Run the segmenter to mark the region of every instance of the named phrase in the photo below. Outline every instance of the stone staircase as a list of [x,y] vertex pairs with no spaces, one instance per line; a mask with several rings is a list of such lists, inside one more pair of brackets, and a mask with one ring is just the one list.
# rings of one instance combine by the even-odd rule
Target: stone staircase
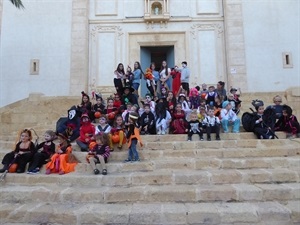
[[[278,133],[279,139],[269,140],[257,140],[252,133],[243,132],[239,134],[221,134],[221,141],[197,141],[198,137],[194,136],[194,141],[187,143],[185,135],[164,135],[142,136],[146,146],[139,150],[141,162],[129,163],[122,162],[126,157],[127,153],[126,149],[113,151],[109,160],[107,176],[93,174],[91,168],[85,161],[85,153],[80,152],[78,148],[74,143],[74,154],[80,162],[76,167],[76,171],[62,176],[57,174],[45,175],[44,170],[39,174],[35,175],[21,174],[8,174],[4,182],[0,183],[0,224],[134,224],[155,224],[159,225],[172,224],[190,224],[209,225],[213,224],[234,225],[300,225],[300,139],[285,139],[284,133]],[[0,158],[11,149],[14,140],[10,135],[3,137],[0,143]]]

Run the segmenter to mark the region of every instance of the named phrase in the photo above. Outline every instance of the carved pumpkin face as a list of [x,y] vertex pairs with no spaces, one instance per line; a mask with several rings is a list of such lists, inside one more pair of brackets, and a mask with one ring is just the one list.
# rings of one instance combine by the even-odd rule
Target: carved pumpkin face
[[108,114],[108,118],[109,120],[113,120],[115,116],[115,112],[110,113]]

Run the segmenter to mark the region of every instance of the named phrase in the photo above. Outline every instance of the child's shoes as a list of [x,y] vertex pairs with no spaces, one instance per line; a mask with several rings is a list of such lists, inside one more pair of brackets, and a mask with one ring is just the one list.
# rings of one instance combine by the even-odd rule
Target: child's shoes
[[49,169],[46,170],[46,175],[47,175],[51,174],[51,170]]
[[96,175],[100,173],[100,171],[98,169],[94,169],[94,174]]

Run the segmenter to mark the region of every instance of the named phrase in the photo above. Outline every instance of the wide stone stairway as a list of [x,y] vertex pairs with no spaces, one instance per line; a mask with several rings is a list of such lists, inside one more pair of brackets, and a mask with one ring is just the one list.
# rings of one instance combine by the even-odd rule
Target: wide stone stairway
[[[211,225],[215,224],[230,225],[300,225],[300,139],[285,139],[284,133],[278,133],[279,139],[269,140],[257,140],[252,133],[241,132],[240,134],[221,134],[221,141],[198,141],[198,137],[194,135],[192,142],[186,142],[186,135],[168,135],[142,136],[145,146],[139,150],[141,161],[133,163],[122,163],[126,159],[127,149],[115,150],[111,155],[108,165],[108,175],[94,175],[90,166],[85,161],[85,153],[80,152],[74,143],[74,154],[80,162],[76,168],[76,172],[63,175],[54,174],[44,175],[45,169],[38,175],[20,174],[7,174],[5,181],[0,183],[0,224],[101,224],[122,224],[173,225],[178,224]],[[0,143],[0,157],[12,149],[16,135],[2,135]]]

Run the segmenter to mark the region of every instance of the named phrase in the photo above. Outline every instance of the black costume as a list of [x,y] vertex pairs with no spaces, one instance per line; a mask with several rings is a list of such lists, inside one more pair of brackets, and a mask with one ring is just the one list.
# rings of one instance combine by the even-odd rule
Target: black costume
[[[43,147],[42,151],[34,153],[33,159],[29,166],[28,171],[31,171],[37,168],[41,169],[40,168],[44,165],[43,164],[47,163],[47,161],[55,152],[55,144],[54,145],[53,141],[47,141],[41,143],[37,146],[36,150],[38,150]],[[50,145],[45,144],[48,143],[50,142]]]
[[[144,112],[142,114],[140,118],[139,117],[141,128],[141,134],[156,134],[155,119],[155,118],[154,114],[150,111],[148,113]],[[145,126],[147,126],[147,128],[145,131]]]
[[[267,118],[264,114],[262,115],[256,114],[258,113],[253,113],[252,126],[253,124],[254,129],[253,131],[256,136],[260,139],[274,139],[274,130],[273,128],[274,124],[269,124]],[[262,119],[262,121],[258,121],[261,117]],[[270,127],[271,129],[268,128]]]
[[[30,142],[30,144],[28,148],[26,149],[22,149],[21,150],[20,145],[22,142],[18,142],[14,151],[11,152],[6,154],[3,159],[2,162],[2,163],[4,166],[1,170],[0,172],[3,172],[9,168],[9,166],[12,162],[18,164],[16,172],[19,173],[23,173],[25,170],[26,164],[32,160],[33,154],[34,154],[36,150],[35,146],[33,142]],[[15,156],[15,155],[19,153],[20,151],[24,152],[23,154]]]
[[194,134],[198,134],[201,141],[202,140],[203,140],[202,123],[197,120],[190,120],[188,123],[188,140],[192,140],[192,135]]

